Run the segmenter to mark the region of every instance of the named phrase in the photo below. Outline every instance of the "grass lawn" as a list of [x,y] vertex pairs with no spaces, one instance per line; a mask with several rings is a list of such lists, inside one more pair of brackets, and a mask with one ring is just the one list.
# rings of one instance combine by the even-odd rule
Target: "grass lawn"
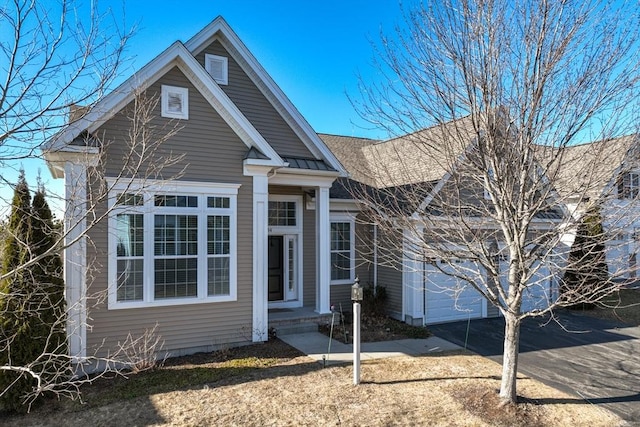
[[351,365],[324,368],[277,339],[267,343],[209,354],[202,354],[169,360],[163,366],[152,371],[96,383],[83,389],[84,403],[48,400],[29,415],[0,418],[0,424],[7,426],[51,425],[56,426],[92,426],[167,425],[185,426],[230,425],[255,426],[299,426],[360,425],[375,426],[400,425],[485,426],[618,426],[622,422],[611,413],[523,376],[519,377],[518,390],[523,404],[499,407],[497,397],[501,367],[488,359],[462,352],[435,355],[415,358],[405,357],[367,361],[362,364],[362,385],[352,386]]
[[597,303],[594,309],[580,311],[581,314],[616,321],[620,321],[632,325],[640,325],[640,289],[621,289]]

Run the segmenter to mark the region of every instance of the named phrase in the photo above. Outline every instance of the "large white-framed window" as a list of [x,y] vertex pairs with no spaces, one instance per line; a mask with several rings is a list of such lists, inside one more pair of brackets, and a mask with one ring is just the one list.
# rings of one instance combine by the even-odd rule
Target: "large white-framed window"
[[331,280],[331,284],[352,284],[355,278],[355,220],[353,216],[346,214],[331,214],[330,219],[330,235]]
[[205,68],[207,72],[211,75],[218,84],[224,85],[228,85],[228,58],[223,56],[216,55],[210,54],[205,54]]
[[178,87],[166,85],[162,85],[161,90],[161,113],[162,117],[181,119],[187,120],[189,117],[189,111],[188,88]]
[[140,185],[114,186],[109,195],[109,278],[108,301],[110,309],[231,301],[237,300],[237,202],[238,184],[224,184],[181,182],[164,182]]

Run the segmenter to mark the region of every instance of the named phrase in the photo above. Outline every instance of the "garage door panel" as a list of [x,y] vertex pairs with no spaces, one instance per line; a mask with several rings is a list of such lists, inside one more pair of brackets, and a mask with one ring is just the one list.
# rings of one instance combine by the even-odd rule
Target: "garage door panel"
[[[427,271],[425,295],[426,303],[426,323],[435,323],[482,317],[482,297],[472,286],[465,282],[442,272],[432,265]],[[441,264],[440,268],[453,270],[454,268],[467,269],[471,269],[475,267],[472,263],[463,264],[459,263],[453,267]]]
[[524,290],[522,299],[521,312],[526,313],[538,309],[543,309],[547,308],[551,299],[550,290],[550,269],[546,266],[541,266],[533,277],[529,282],[529,286]]

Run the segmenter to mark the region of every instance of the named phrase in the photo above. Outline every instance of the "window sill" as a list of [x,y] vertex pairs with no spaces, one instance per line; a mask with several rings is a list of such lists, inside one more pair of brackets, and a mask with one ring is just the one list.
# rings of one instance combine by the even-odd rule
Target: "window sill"
[[227,296],[201,298],[195,298],[191,297],[179,298],[165,299],[149,302],[143,301],[117,302],[110,300],[108,304],[108,310],[130,309],[141,308],[163,307],[202,304],[208,303],[231,302],[237,301],[237,297],[234,295],[229,295]]
[[351,279],[332,280],[331,279],[330,285],[352,285],[354,284],[355,278],[349,278]]

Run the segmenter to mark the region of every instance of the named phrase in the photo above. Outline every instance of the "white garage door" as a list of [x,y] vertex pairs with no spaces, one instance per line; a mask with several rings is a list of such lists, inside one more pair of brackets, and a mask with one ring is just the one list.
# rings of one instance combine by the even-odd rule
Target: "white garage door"
[[537,271],[533,278],[529,281],[530,285],[524,291],[522,299],[521,312],[525,313],[537,309],[542,309],[547,308],[551,299],[551,289],[550,282],[551,276],[549,268],[546,266],[542,266]]
[[[425,279],[426,284],[425,289],[426,324],[438,323],[482,317],[482,296],[469,284],[442,272],[435,267],[427,264]],[[475,268],[474,264],[463,261],[457,261],[450,265],[438,259],[438,266],[445,271],[455,271],[455,269],[471,269]]]
[[625,240],[614,240],[606,244],[606,261],[608,266],[609,274],[614,277],[619,278],[628,278],[629,262],[629,251],[628,242]]

